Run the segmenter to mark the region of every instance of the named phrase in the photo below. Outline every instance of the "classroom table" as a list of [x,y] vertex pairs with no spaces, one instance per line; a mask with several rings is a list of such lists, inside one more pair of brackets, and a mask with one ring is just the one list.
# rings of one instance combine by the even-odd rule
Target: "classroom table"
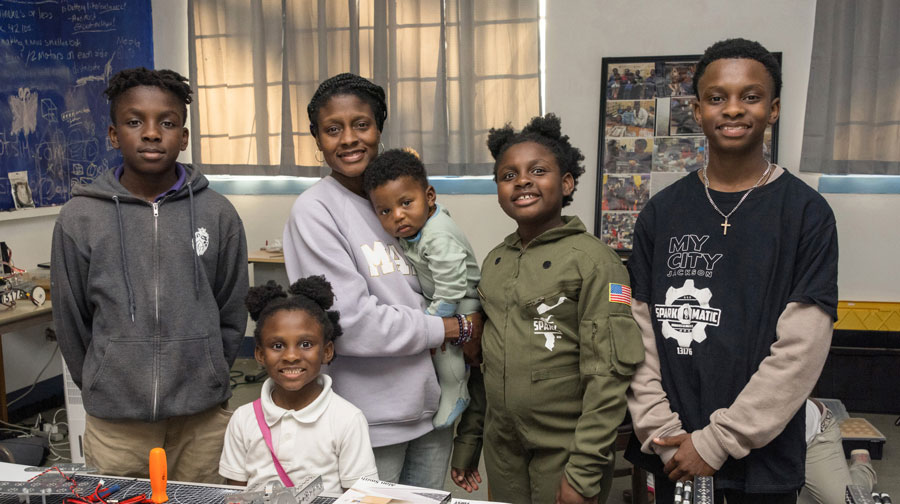
[[7,422],[8,418],[5,373],[3,365],[2,342],[2,333],[17,331],[39,324],[52,321],[52,305],[50,301],[46,301],[42,306],[36,306],[27,299],[18,301],[12,309],[0,309],[0,420]]
[[286,289],[289,285],[284,263],[284,256],[282,251],[272,252],[264,250],[249,251],[248,257],[249,269],[249,282],[250,286],[264,285],[267,281],[271,280],[275,281]]

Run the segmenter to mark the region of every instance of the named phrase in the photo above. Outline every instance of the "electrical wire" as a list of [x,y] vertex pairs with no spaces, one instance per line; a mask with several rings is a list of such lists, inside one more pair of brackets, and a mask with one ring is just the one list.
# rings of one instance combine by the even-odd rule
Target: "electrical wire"
[[[52,424],[57,424],[57,417],[60,412],[67,412],[66,408],[60,408],[55,411],[53,416],[52,419]],[[67,425],[64,421],[60,423],[63,424]]]
[[0,425],[5,425],[12,428],[5,428],[2,430],[17,431],[23,434],[30,434],[30,428],[21,425],[15,424],[10,423],[2,420],[0,420]]
[[47,362],[38,374],[34,381],[28,390],[24,393],[15,399],[7,403],[7,408],[25,397],[35,389],[37,383],[40,379],[43,374],[52,362],[54,358],[59,350],[59,346],[56,345],[53,352]]
[[239,370],[234,370],[234,369],[230,371],[230,385],[232,390],[243,384],[246,384],[246,382],[239,382],[238,379],[245,377],[245,373]]
[[[70,460],[71,458],[71,448],[62,446],[63,445],[68,444],[68,442],[63,442],[59,444],[54,444],[54,442],[48,439],[49,451],[53,456],[52,458],[48,457],[48,460],[52,460],[57,461],[65,459]],[[65,453],[59,453],[61,452],[69,452],[68,458]]]

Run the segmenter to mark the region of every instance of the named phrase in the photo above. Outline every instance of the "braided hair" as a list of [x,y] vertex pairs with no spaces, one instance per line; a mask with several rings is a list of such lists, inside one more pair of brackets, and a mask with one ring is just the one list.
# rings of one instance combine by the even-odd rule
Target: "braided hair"
[[[494,170],[494,178],[496,182],[498,163],[504,154],[511,146],[525,142],[535,142],[547,148],[555,157],[562,175],[569,173],[573,178],[576,188],[579,176],[584,173],[585,169],[581,162],[585,159],[580,150],[572,145],[568,136],[561,133],[561,119],[553,113],[549,113],[544,116],[536,116],[517,134],[509,123],[501,128],[492,128],[489,132],[487,145],[495,161]],[[563,196],[562,205],[564,207],[573,201],[573,195]]]
[[698,63],[693,78],[693,85],[694,91],[699,97],[699,90],[698,85],[709,64],[720,59],[750,59],[760,62],[765,68],[773,80],[774,88],[773,98],[779,97],[782,85],[782,70],[777,60],[761,43],[740,38],[721,40],[707,48]]
[[104,92],[110,103],[110,115],[113,125],[116,121],[116,110],[120,97],[131,88],[139,86],[154,86],[169,92],[176,96],[182,104],[182,126],[186,120],[187,114],[187,106],[192,100],[192,91],[187,78],[172,70],[165,69],[161,70],[150,70],[144,67],[139,67],[119,71],[110,80],[108,86]]
[[386,97],[384,89],[380,86],[360,76],[350,73],[342,73],[323,81],[319,86],[308,104],[307,109],[310,122],[310,131],[314,137],[318,137],[318,117],[319,111],[328,101],[332,96],[341,95],[353,95],[364,101],[371,107],[379,132],[383,131],[383,126],[387,116]]
[[269,318],[274,314],[283,310],[300,310],[305,312],[317,321],[322,328],[323,338],[323,343],[332,342],[343,333],[339,321],[340,316],[338,311],[329,309],[333,304],[334,296],[331,284],[322,276],[310,276],[296,281],[289,287],[289,292],[285,292],[281,286],[274,281],[269,281],[265,285],[250,288],[245,303],[251,317],[256,323],[254,334],[257,347],[262,345],[261,332]]

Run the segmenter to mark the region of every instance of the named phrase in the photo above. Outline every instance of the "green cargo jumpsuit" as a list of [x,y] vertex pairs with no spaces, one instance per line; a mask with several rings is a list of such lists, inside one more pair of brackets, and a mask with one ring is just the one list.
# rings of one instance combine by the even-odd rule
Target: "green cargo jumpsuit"
[[[613,442],[626,410],[625,391],[637,365],[644,360],[641,334],[631,315],[627,272],[617,254],[587,231],[578,217],[563,217],[565,224],[541,234],[523,249],[517,233],[511,234],[485,258],[479,290],[483,307],[488,317],[482,337],[485,407],[477,390],[472,390],[473,402],[462,418],[455,443],[452,466],[460,469],[477,468],[483,427],[486,469],[493,499],[504,502],[545,504],[554,502],[563,472],[573,488],[586,497],[599,496],[599,502],[604,503],[609,492],[614,464]],[[476,373],[469,382],[475,389],[481,383]]]

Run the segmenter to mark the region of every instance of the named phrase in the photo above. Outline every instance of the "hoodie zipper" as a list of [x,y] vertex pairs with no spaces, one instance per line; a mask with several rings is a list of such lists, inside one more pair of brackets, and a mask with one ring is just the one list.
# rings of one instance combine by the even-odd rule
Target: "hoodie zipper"
[[153,388],[152,411],[152,420],[157,422],[158,410],[159,378],[159,364],[161,347],[160,336],[159,299],[159,255],[158,230],[159,202],[152,202],[153,214],[153,232],[154,262],[155,260],[154,275],[155,309],[155,328],[154,332],[155,338],[154,364],[153,371]]

